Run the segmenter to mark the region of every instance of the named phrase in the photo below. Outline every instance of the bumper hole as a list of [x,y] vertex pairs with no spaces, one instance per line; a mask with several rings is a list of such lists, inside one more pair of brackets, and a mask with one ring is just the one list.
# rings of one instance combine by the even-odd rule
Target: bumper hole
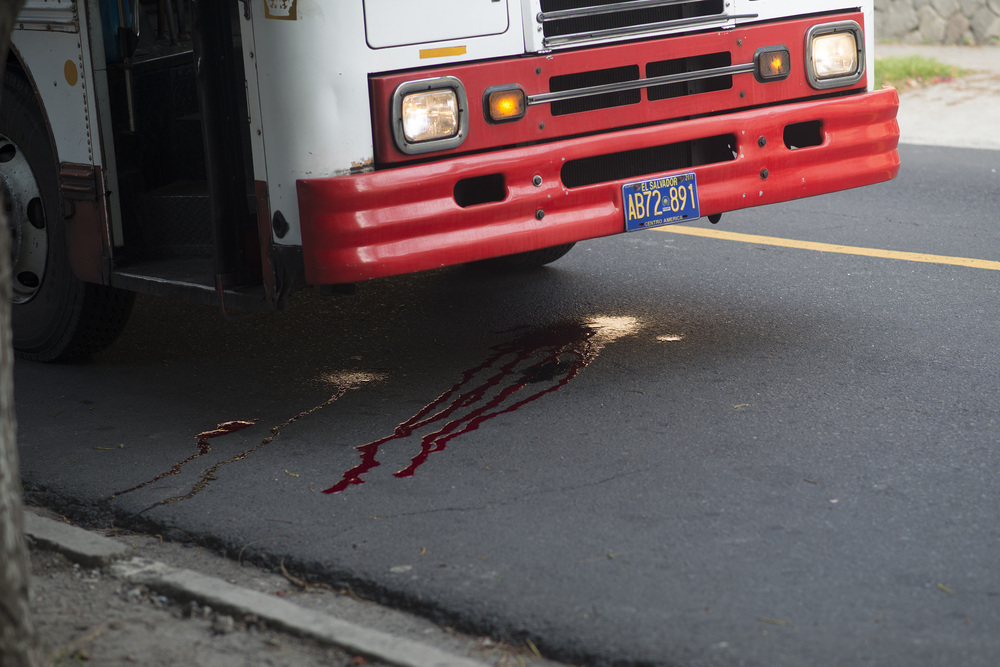
[[822,125],[819,120],[793,124],[784,127],[783,138],[786,148],[793,150],[810,147],[819,146],[823,143],[822,129]]
[[736,138],[733,134],[707,138],[573,160],[565,163],[561,171],[561,178],[567,189],[620,180],[637,178],[659,173],[736,160]]
[[507,193],[504,176],[500,174],[492,174],[484,176],[463,179],[456,183],[453,195],[456,202],[462,208],[488,203],[500,202],[506,199]]

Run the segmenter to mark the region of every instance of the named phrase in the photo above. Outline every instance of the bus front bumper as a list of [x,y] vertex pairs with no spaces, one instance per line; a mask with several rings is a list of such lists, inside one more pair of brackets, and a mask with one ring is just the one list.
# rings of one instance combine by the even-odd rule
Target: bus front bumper
[[[529,251],[624,232],[622,184],[673,173],[695,172],[702,216],[828,193],[891,180],[899,171],[897,110],[899,101],[895,89],[889,88],[846,97],[781,105],[518,148],[450,158],[441,161],[347,176],[297,181],[306,282],[314,285],[351,283]],[[707,164],[570,187],[563,182],[564,166],[579,160],[616,159],[652,146],[692,145],[707,137],[734,136],[731,158]],[[462,183],[499,183],[500,195],[480,204],[464,201],[455,188]],[[816,127],[818,140],[806,148],[789,146],[785,129],[790,127]]]

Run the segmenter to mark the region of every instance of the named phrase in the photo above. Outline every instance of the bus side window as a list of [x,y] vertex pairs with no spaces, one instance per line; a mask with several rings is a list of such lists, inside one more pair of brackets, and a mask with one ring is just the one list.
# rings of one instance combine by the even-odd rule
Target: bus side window
[[[137,48],[148,51],[152,47],[155,40],[146,14],[148,10],[143,4],[142,0],[99,0],[99,5],[106,63],[117,63],[136,54]],[[173,0],[157,0],[157,9],[169,19],[171,45],[176,43],[177,21],[183,22],[185,14],[183,0],[178,4]],[[166,26],[159,26],[157,31],[162,38],[166,33]],[[124,20],[119,19],[124,15]]]

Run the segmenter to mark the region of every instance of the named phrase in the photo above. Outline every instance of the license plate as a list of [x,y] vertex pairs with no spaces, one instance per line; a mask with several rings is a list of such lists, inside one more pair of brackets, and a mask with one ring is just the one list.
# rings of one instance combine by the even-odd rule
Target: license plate
[[633,231],[699,219],[700,213],[696,174],[691,173],[660,177],[622,185],[623,204],[626,231]]

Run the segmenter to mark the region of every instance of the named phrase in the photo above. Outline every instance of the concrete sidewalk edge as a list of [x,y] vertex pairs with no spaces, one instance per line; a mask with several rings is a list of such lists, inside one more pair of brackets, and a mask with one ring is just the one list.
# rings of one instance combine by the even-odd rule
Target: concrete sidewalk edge
[[39,515],[26,507],[24,512],[25,532],[34,543],[46,549],[58,552],[82,566],[93,568],[104,567],[116,560],[126,557],[129,552],[127,547],[113,540],[92,533],[74,526]]
[[25,508],[25,532],[35,544],[62,554],[85,567],[103,567],[113,577],[135,585],[143,585],[178,602],[190,600],[235,614],[247,616],[254,615],[276,629],[295,635],[309,638],[400,667],[483,667],[486,663],[454,655],[424,644],[360,626],[317,611],[309,610],[282,599],[240,587],[219,579],[145,558],[127,558],[130,549],[120,543],[84,530],[37,514]]

